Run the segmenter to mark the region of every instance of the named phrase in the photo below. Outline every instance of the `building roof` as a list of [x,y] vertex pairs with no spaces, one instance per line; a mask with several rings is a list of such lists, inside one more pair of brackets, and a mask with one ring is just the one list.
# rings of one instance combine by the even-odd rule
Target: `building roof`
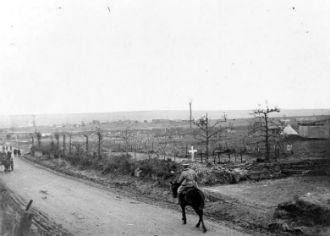
[[298,132],[292,128],[292,126],[288,124],[284,129],[283,128],[282,134],[287,135],[298,135]]
[[299,122],[298,125],[303,126],[322,126],[328,123],[328,125],[330,121],[330,117],[328,117],[328,118],[320,120],[312,121]]

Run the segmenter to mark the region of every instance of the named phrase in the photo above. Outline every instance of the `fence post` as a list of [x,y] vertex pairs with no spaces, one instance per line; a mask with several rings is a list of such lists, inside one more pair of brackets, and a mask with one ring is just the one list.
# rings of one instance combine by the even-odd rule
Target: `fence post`
[[67,135],[63,134],[63,157],[65,157],[66,149],[66,136]]
[[72,134],[70,134],[69,137],[69,155],[73,154],[72,153]]
[[213,161],[215,165],[216,163],[216,159],[215,152],[214,149],[212,154],[213,156]]

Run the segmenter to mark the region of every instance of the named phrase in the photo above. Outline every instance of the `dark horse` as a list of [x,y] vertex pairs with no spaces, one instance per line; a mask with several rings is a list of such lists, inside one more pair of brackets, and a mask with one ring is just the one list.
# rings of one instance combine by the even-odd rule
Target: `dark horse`
[[175,198],[179,197],[179,200],[182,211],[182,218],[183,224],[186,224],[186,218],[185,207],[187,206],[191,206],[199,216],[199,220],[197,224],[196,223],[196,227],[199,227],[201,222],[203,229],[204,234],[207,230],[204,224],[203,217],[203,210],[205,202],[205,197],[202,191],[194,187],[190,188],[183,192],[178,196],[178,195],[177,191],[180,185],[179,183],[175,182],[170,182],[171,184],[171,188],[173,197]]

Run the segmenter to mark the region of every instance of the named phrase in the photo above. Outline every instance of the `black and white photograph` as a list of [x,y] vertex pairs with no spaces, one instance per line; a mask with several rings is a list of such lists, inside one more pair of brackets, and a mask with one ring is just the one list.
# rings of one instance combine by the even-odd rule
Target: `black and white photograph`
[[2,0],[0,6],[0,236],[264,236],[330,236],[330,0],[15,0]]

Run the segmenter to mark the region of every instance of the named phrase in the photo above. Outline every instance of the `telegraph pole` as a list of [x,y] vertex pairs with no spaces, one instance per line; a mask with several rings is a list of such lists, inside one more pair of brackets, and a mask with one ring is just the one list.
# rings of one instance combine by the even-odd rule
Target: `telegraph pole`
[[36,115],[32,115],[32,120],[33,118],[32,122],[34,129],[35,134],[36,132]]
[[192,127],[192,100],[190,100],[189,103],[189,112],[190,116],[189,116],[190,130]]

